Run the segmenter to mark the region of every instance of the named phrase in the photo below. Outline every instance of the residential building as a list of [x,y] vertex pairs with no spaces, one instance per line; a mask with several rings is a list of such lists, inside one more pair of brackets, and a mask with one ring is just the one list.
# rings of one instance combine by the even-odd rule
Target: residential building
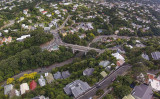
[[124,64],[125,62],[125,61],[120,59],[120,60],[117,61],[117,65],[118,67]]
[[134,87],[133,91],[132,92],[132,96],[137,99],[152,99],[153,93],[151,86],[145,85],[146,84],[141,84],[141,85]]
[[145,75],[142,73],[141,72],[139,76],[137,76],[137,81],[143,83],[144,83],[145,79]]
[[11,84],[4,86],[4,95],[8,95],[13,88],[13,85]]
[[160,52],[158,51],[154,52],[152,52],[151,55],[154,60],[160,60]]
[[37,84],[33,79],[30,83],[30,89],[33,90],[37,87]]
[[159,81],[156,77],[155,79],[156,75],[148,73],[147,72],[148,78],[148,84],[152,87],[154,91],[160,91],[160,79]]
[[45,73],[45,76],[48,84],[52,83],[54,80],[53,75],[50,73]]
[[10,99],[11,98],[15,96],[20,96],[20,92],[18,90],[12,89],[9,94]]
[[63,88],[64,90],[67,95],[73,95],[75,97],[79,96],[81,94],[87,90],[91,88],[88,84],[87,82],[84,82],[80,80],[75,80],[75,81],[67,85]]
[[112,53],[112,57],[113,56],[118,60],[125,60],[125,59],[121,54],[117,53]]
[[43,96],[37,96],[31,99],[49,99],[49,97],[46,97],[42,95]]
[[20,85],[20,89],[21,95],[25,93],[27,92],[25,91],[29,91],[29,87],[27,83],[24,83]]
[[48,33],[48,31],[49,33],[51,28],[49,27],[44,27],[44,31]]
[[123,97],[122,99],[136,99],[130,94],[128,95]]
[[30,35],[30,33],[29,35],[24,35],[19,38],[15,39],[18,41],[22,41],[27,38],[32,36]]
[[99,65],[104,67],[105,69],[110,63],[110,62],[106,60],[105,61],[101,61],[99,64]]
[[57,80],[58,79],[63,79],[61,74],[62,73],[58,71],[58,72],[54,74],[54,78]]
[[147,60],[149,60],[149,56],[145,53],[144,53],[140,56],[143,56],[141,57]]
[[103,70],[100,74],[104,77],[108,76],[106,75],[108,74],[104,71]]
[[39,79],[38,80],[39,83],[41,87],[46,85],[46,82],[43,76],[41,75]]
[[70,75],[69,71],[63,71],[62,74],[63,79],[65,79],[69,77]]
[[83,73],[84,76],[88,76],[92,75],[93,71],[94,73],[94,68],[86,68],[83,72]]

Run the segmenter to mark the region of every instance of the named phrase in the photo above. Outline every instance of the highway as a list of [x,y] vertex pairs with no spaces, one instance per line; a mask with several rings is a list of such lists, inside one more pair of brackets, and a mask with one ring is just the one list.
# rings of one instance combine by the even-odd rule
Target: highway
[[130,65],[124,65],[120,67],[112,72],[106,77],[97,83],[88,90],[77,97],[74,99],[88,99],[96,94],[96,91],[99,89],[103,89],[107,87],[111,84],[113,79],[120,75],[121,75],[129,70],[132,66]]

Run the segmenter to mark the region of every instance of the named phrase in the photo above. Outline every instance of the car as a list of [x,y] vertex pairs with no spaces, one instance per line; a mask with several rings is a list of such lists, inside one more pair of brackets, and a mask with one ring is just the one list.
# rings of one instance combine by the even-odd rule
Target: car
[[116,77],[112,79],[112,81],[113,83],[116,79]]
[[101,86],[97,83],[95,84],[96,88],[99,88]]

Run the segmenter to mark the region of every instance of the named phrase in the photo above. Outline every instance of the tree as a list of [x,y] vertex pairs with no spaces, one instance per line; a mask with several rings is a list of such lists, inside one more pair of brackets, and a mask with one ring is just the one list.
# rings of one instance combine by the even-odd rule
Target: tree
[[116,86],[118,87],[114,88],[114,91],[115,95],[121,98],[122,98],[127,95],[131,93],[131,88],[128,86],[125,85],[121,86]]
[[90,50],[89,52],[88,50],[86,57],[89,58],[95,58],[98,54],[99,53],[94,50]]
[[114,99],[113,95],[112,94],[108,94],[102,99]]
[[98,96],[103,95],[104,91],[101,89],[100,89],[96,91],[96,95]]
[[14,80],[14,78],[8,78],[7,80],[7,84],[11,84]]

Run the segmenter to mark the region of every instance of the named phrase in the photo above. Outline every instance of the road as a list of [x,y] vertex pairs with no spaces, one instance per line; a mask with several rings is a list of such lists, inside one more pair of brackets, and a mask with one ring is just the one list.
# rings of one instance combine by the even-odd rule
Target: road
[[14,24],[15,22],[15,20],[10,20],[9,23],[0,28],[0,30],[4,28],[8,27]]
[[88,90],[77,97],[74,99],[88,99],[96,94],[96,91],[99,89],[103,89],[107,87],[111,84],[113,79],[120,75],[121,75],[131,68],[133,66],[129,65],[124,65],[122,66],[111,73],[106,77],[102,80],[93,86]]
[[[80,57],[84,54],[81,52],[77,54],[76,55],[74,58],[71,58],[65,61],[60,63],[56,63],[47,67],[43,68],[39,68],[34,70],[30,70],[22,72],[12,77],[12,78],[16,79],[19,78],[25,74],[32,73],[32,72],[36,72],[40,74],[43,74],[47,72],[51,72],[53,68],[60,67],[64,66],[64,65],[72,63],[75,58]],[[2,83],[4,84],[1,85],[1,87],[4,87],[6,85],[6,81]]]

